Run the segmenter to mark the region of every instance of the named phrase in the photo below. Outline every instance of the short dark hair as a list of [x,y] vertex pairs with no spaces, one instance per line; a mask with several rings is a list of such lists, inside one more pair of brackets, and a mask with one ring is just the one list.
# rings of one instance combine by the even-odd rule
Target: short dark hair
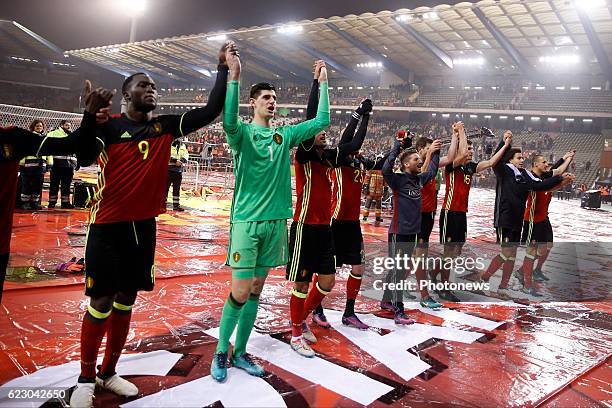
[[540,154],[537,154],[532,157],[532,168],[536,163],[536,162],[540,157],[544,158],[544,156]]
[[69,121],[64,119],[65,120],[61,120],[59,126],[61,127],[65,124],[69,123]]
[[30,132],[31,131],[34,131],[35,128],[38,123],[42,124],[44,131],[45,126],[44,122],[42,120],[36,119],[32,121],[29,127]]
[[251,98],[256,99],[262,91],[266,90],[271,91],[276,91],[275,87],[271,84],[266,82],[260,82],[262,83],[257,83],[252,86],[250,90],[250,94],[249,98]]
[[425,137],[419,137],[416,142],[415,147],[417,151],[422,149],[426,147],[429,144],[433,143],[433,140],[429,138]]
[[147,74],[143,72],[140,72],[133,74],[126,78],[123,83],[122,86],[122,94],[126,93],[127,90],[132,80],[137,76],[142,75],[146,76]]
[[412,147],[405,149],[400,155],[399,160],[400,158],[400,164],[403,165],[406,160],[411,156],[418,153],[417,149],[413,147]]
[[519,148],[510,148],[505,153],[503,162],[508,162],[512,159],[514,158],[515,154],[520,153],[522,153],[522,150]]

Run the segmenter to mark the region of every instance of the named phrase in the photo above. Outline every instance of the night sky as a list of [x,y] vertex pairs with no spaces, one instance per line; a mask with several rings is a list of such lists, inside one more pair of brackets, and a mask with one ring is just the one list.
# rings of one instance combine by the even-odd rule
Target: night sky
[[[188,0],[148,0],[148,8],[144,17],[139,21],[136,37],[137,41],[258,25],[282,23],[296,20],[364,13],[432,5],[444,3],[452,4],[460,1],[403,0],[373,0],[369,1],[333,0],[305,0],[301,1],[287,0],[232,1]],[[112,0],[2,0],[0,11],[0,18],[7,20],[14,20],[46,38],[61,48],[67,50],[127,42],[129,37],[129,17],[122,15],[110,4]]]

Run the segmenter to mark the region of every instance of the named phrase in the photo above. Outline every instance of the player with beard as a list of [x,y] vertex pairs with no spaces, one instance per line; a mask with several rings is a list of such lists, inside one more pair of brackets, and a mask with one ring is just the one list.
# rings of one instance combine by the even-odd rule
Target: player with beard
[[[333,168],[339,168],[349,155],[359,150],[365,137],[372,107],[371,100],[365,99],[353,113],[337,147],[333,148],[326,148],[325,132],[317,135],[313,141],[304,142],[299,146],[295,157],[296,185],[297,199],[293,222],[291,226],[289,260],[287,268],[287,279],[295,283],[291,297],[290,304],[292,331],[291,348],[299,354],[306,357],[314,357],[315,353],[307,342],[316,343],[316,338],[304,320],[321,302],[332,289],[335,283],[335,253],[330,210],[332,199],[332,192],[330,176]],[[312,104],[308,103],[310,107],[308,116],[312,115]],[[309,292],[309,284],[313,280],[312,288]],[[360,120],[359,130],[354,132]],[[317,280],[312,278],[316,272]]]
[[[389,229],[388,239],[389,245],[389,257],[393,258],[406,256],[412,257],[421,227],[421,210],[422,206],[421,191],[422,187],[435,178],[438,168],[441,143],[438,139],[432,143],[427,153],[430,163],[426,171],[421,171],[423,161],[415,148],[409,148],[400,153],[402,146],[408,137],[397,137],[394,145],[383,167],[383,174],[393,193],[393,215]],[[397,285],[406,278],[406,269],[395,267],[388,272],[385,281],[386,285],[393,284],[397,287],[393,291],[386,286],[380,308],[393,310],[395,323],[401,325],[412,324],[416,322],[405,314],[403,302],[403,290],[398,290]],[[400,174],[393,171],[395,160],[400,154]]]
[[[122,396],[138,395],[137,387],[117,374],[115,370],[129,331],[132,309],[139,291],[152,291],[155,283],[154,260],[156,241],[156,217],[161,211],[167,189],[167,167],[173,140],[184,136],[212,122],[222,111],[226,91],[228,67],[225,60],[235,57],[236,51],[233,43],[226,43],[219,52],[218,74],[206,106],[191,110],[181,115],[165,115],[155,116],[153,112],[157,105],[156,83],[145,73],[137,73],[126,78],[122,86],[122,93],[127,105],[125,113],[110,118],[104,124],[98,125],[96,134],[97,146],[88,154],[83,154],[80,159],[88,164],[97,159],[100,169],[96,191],[92,200],[86,248],[86,294],[90,300],[81,328],[81,370],[77,385],[71,396],[70,405],[74,407],[89,407],[93,405],[93,398],[96,385]],[[96,364],[101,341],[106,333],[107,339],[103,361],[96,374]]]
[[[421,218],[421,227],[418,235],[416,248],[414,252],[416,258],[421,258],[424,263],[419,263],[415,272],[417,283],[421,295],[420,305],[432,309],[443,307],[430,296],[426,287],[421,287],[421,282],[426,281],[426,267],[429,245],[429,239],[433,228],[437,204],[436,177],[434,177],[422,187],[421,192],[422,199]],[[434,140],[425,137],[421,137],[416,140],[415,147],[423,163],[421,170],[426,171],[429,166],[429,155],[427,154]],[[453,162],[458,148],[458,137],[453,124],[453,130],[449,150],[446,156],[440,158],[439,167],[445,167]]]
[[[542,273],[540,268],[539,273],[533,269],[535,261],[541,257],[545,259],[537,266],[541,267],[549,252],[552,247],[553,237],[553,230],[547,214],[553,191],[563,187],[568,183],[562,183],[547,191],[530,191],[527,200],[527,206],[524,213],[523,230],[521,241],[527,245],[527,251],[521,269],[516,271],[515,275],[523,285],[522,292],[536,296],[541,296],[533,286],[533,280],[549,280]],[[531,170],[527,172],[534,181],[545,180],[565,172],[569,166],[575,154],[575,150],[566,153],[563,158],[551,167],[543,155],[537,155],[533,158]]]
[[[511,142],[511,132],[507,131],[498,145],[494,154],[490,159],[477,162],[472,161],[474,151],[472,141],[467,139],[463,122],[457,122],[456,127],[459,137],[459,147],[458,154],[453,161],[445,167],[446,190],[440,217],[440,241],[444,246],[444,259],[450,258],[454,259],[460,256],[467,237],[467,216],[469,200],[469,195],[471,188],[473,175],[492,167],[499,163]],[[459,298],[449,290],[439,291],[440,298],[452,302],[460,302]],[[442,268],[442,282],[449,283],[450,269]]]
[[481,275],[481,282],[488,282],[491,276],[501,267],[503,268],[502,280],[497,291],[500,295],[507,297],[508,284],[514,266],[517,249],[521,239],[521,229],[528,193],[532,191],[547,191],[563,182],[570,183],[575,177],[568,173],[554,176],[542,181],[534,180],[524,168],[524,158],[520,148],[509,148],[503,160],[494,167],[496,178],[496,196],[494,218],[498,241],[501,245],[501,252],[491,262],[486,272]]

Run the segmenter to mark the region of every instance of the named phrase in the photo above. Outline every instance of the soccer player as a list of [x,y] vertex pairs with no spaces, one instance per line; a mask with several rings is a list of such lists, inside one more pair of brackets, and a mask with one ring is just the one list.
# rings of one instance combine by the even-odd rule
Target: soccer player
[[[92,203],[86,248],[86,295],[91,298],[82,323],[81,336],[81,370],[77,385],[71,396],[70,406],[91,407],[96,385],[122,396],[138,395],[137,387],[117,374],[115,370],[129,331],[132,310],[138,291],[152,291],[155,283],[154,262],[156,235],[155,217],[161,212],[167,189],[167,168],[170,157],[170,147],[174,139],[184,136],[212,122],[222,111],[226,91],[228,67],[225,61],[236,53],[233,43],[227,43],[219,51],[218,74],[207,105],[179,115],[166,115],[154,116],[153,112],[157,105],[156,83],[147,74],[137,73],[126,78],[122,86],[122,93],[127,105],[125,114],[112,117],[102,125],[98,125],[96,149],[79,157],[84,163],[97,159],[101,170]],[[107,339],[103,361],[96,374],[97,357],[101,342],[106,333]]]
[[571,181],[575,178],[567,172],[562,175],[553,176],[540,182],[533,180],[524,168],[524,158],[520,148],[509,148],[503,160],[493,168],[496,176],[496,196],[494,218],[498,241],[501,245],[501,252],[491,262],[486,272],[481,275],[481,282],[488,282],[491,277],[501,266],[503,270],[502,279],[498,289],[499,294],[506,297],[510,277],[514,267],[516,253],[521,237],[521,229],[527,196],[529,191],[546,191],[563,182]]
[[[438,168],[441,143],[438,139],[430,145],[427,155],[430,162],[426,172],[421,171],[423,161],[415,148],[409,148],[400,153],[400,149],[408,137],[396,137],[395,144],[383,166],[383,176],[393,192],[393,215],[389,229],[388,237],[390,258],[402,257],[406,255],[412,257],[421,227],[421,212],[422,204],[421,191],[422,187],[435,178]],[[394,322],[401,325],[412,324],[416,322],[405,314],[403,302],[403,291],[398,289],[392,290],[386,287],[381,304],[381,308],[394,311]],[[406,278],[406,271],[402,268],[393,268],[387,275],[384,283],[397,285]],[[400,165],[401,173],[395,173],[393,169],[395,160],[400,154]]]
[[[548,215],[548,210],[553,190],[564,187],[566,183],[562,183],[547,191],[530,191],[527,200],[527,206],[524,213],[523,230],[521,241],[527,245],[527,251],[521,269],[516,271],[515,275],[523,285],[522,292],[536,296],[541,296],[532,284],[534,280],[541,281],[549,279],[541,273],[541,268],[552,247],[553,237],[553,232]],[[575,155],[575,151],[569,151],[560,160],[551,167],[545,157],[541,155],[537,155],[533,158],[531,170],[526,172],[536,182],[564,173],[567,169]],[[541,259],[538,270],[533,269],[536,259]]]
[[11,234],[17,187],[19,160],[26,156],[38,157],[42,155],[61,154],[71,154],[76,152],[80,145],[86,145],[89,138],[83,136],[95,132],[96,115],[110,103],[112,92],[99,89],[91,93],[90,84],[87,90],[86,107],[80,128],[72,132],[67,138],[56,138],[46,137],[38,133],[15,127],[0,127],[0,186],[0,304],[2,299],[2,291],[9,258]]
[[[361,321],[354,312],[354,305],[361,285],[364,268],[365,256],[363,238],[360,225],[360,216],[361,194],[366,171],[381,170],[387,156],[381,157],[375,160],[364,157],[358,152],[354,154],[350,154],[331,175],[332,187],[332,203],[331,208],[333,237],[336,254],[336,268],[345,265],[350,265],[351,269],[346,285],[346,304],[342,319],[343,324],[363,330],[367,330],[369,326]],[[319,305],[313,313],[313,322],[324,328],[330,328],[321,305]]]
[[[481,172],[496,165],[502,158],[511,143],[511,132],[507,131],[498,145],[494,154],[490,159],[477,162],[473,162],[473,143],[467,139],[463,122],[457,122],[456,127],[459,137],[459,151],[453,162],[448,164],[445,168],[446,190],[440,218],[440,241],[444,246],[444,258],[457,258],[461,253],[467,238],[467,216],[469,197],[473,175]],[[441,299],[453,302],[460,302],[460,299],[449,290],[444,290],[439,293]],[[449,282],[450,270],[443,267],[442,272],[442,282]]]
[[232,287],[221,316],[219,339],[211,367],[211,375],[216,381],[223,382],[227,376],[229,340],[237,325],[237,330],[232,359],[232,366],[246,370],[250,375],[263,376],[265,370],[246,355],[246,345],[255,321],[260,296],[269,268],[287,264],[288,258],[287,227],[286,220],[292,216],[290,149],[315,136],[328,127],[330,122],[327,71],[323,67],[319,76],[320,95],[316,117],[296,125],[274,128],[271,123],[275,113],[277,97],[274,86],[268,83],[259,83],[251,86],[249,102],[254,111],[252,123],[246,124],[239,120],[238,113],[239,108],[240,60],[236,55],[230,59],[230,77],[224,111],[223,125],[235,162],[235,187],[231,211],[230,239],[226,264],[232,268]]
[[[420,262],[415,272],[417,283],[420,293],[421,298],[420,302],[421,306],[433,309],[441,308],[443,306],[431,298],[426,287],[421,287],[421,282],[426,281],[426,260],[428,255],[429,243],[429,239],[433,228],[437,204],[436,177],[434,177],[422,187],[421,193],[422,197],[421,220],[421,227],[417,239],[417,243],[415,251],[415,257],[423,259],[424,264]],[[426,171],[429,166],[428,156],[427,154],[434,140],[425,137],[421,137],[416,140],[415,147],[423,163],[421,170]],[[445,167],[453,162],[458,148],[458,139],[457,132],[453,131],[449,148],[447,155],[440,158],[439,167]]]
[[[305,142],[298,147],[295,158],[296,185],[297,201],[290,232],[289,257],[286,278],[295,283],[291,295],[290,306],[292,333],[291,348],[299,354],[306,357],[314,357],[315,353],[306,341],[316,343],[316,337],[309,329],[305,319],[316,307],[320,306],[322,300],[332,289],[335,283],[335,253],[330,210],[332,201],[331,168],[339,168],[349,155],[360,149],[366,135],[372,104],[371,100],[365,99],[352,114],[348,125],[345,129],[337,148],[326,148],[326,132],[319,133],[312,142]],[[314,99],[312,95],[316,95],[316,88],[312,89],[310,101]],[[309,291],[309,284],[312,280],[313,288]],[[313,104],[309,102],[311,116]],[[313,281],[315,272],[318,278]],[[355,132],[360,119],[359,129]]]

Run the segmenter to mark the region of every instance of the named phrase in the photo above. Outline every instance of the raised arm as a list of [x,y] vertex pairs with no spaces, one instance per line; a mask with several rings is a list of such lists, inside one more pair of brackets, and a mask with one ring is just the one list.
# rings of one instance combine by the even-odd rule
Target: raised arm
[[561,175],[562,174],[566,171],[574,157],[576,152],[576,150],[571,150],[573,151],[569,151],[563,156],[564,157],[552,166],[553,170],[552,172],[553,176]]
[[385,162],[382,168],[382,173],[384,178],[392,189],[396,187],[399,175],[395,174],[393,171],[395,161],[399,154],[401,149],[402,141],[400,140],[396,140],[393,147],[389,153]]
[[[349,124],[345,130],[341,140],[338,146],[340,156],[345,157],[349,154],[356,152],[361,148],[365,138],[372,108],[372,103],[370,99],[365,99],[360,105],[352,114]],[[359,118],[362,118],[357,131],[355,134],[353,122],[356,124],[359,120]],[[350,133],[351,138],[345,136],[346,133]],[[353,129],[349,129],[352,125]]]
[[241,144],[243,123],[239,119],[239,95],[240,79],[241,65],[239,55],[235,54],[228,55],[226,59],[228,67],[230,71],[224,106],[223,122],[223,126],[229,146],[234,150],[238,150]]
[[208,101],[205,106],[188,111],[181,116],[179,124],[179,134],[175,135],[177,137],[182,137],[213,122],[220,114],[224,106],[228,85],[227,81],[228,73],[228,66],[225,64],[219,64],[217,70],[218,70],[216,80],[213,88],[210,93]]
[[468,147],[467,138],[464,125],[462,122],[458,122],[453,125],[453,134],[457,133],[458,141],[458,151],[453,161],[453,167],[457,167],[461,165],[468,154]]
[[446,156],[440,158],[439,167],[444,167],[449,164],[453,162],[456,156],[458,148],[458,137],[457,133],[453,131],[452,134],[449,149]]
[[287,135],[289,138],[291,147],[295,147],[302,142],[315,136],[328,127],[330,123],[329,100],[328,90],[327,71],[324,66],[319,77],[320,91],[317,113],[316,117],[293,126],[286,127],[287,131],[286,137]]
[[325,62],[321,60],[317,60],[314,64],[314,77],[309,96],[307,108],[306,113],[306,119],[309,120],[315,118],[316,116],[319,98],[319,81],[318,81],[321,69],[325,66]]
[[481,161],[478,164],[476,168],[476,173],[483,171],[498,164],[511,144],[512,140],[512,133],[509,131],[505,131],[503,139],[498,146],[495,153],[492,157],[487,160]]
[[422,186],[426,184],[436,176],[440,161],[440,156],[439,156],[441,145],[440,140],[435,140],[432,144],[427,154],[429,160],[425,160],[429,162],[426,172],[419,174]]

